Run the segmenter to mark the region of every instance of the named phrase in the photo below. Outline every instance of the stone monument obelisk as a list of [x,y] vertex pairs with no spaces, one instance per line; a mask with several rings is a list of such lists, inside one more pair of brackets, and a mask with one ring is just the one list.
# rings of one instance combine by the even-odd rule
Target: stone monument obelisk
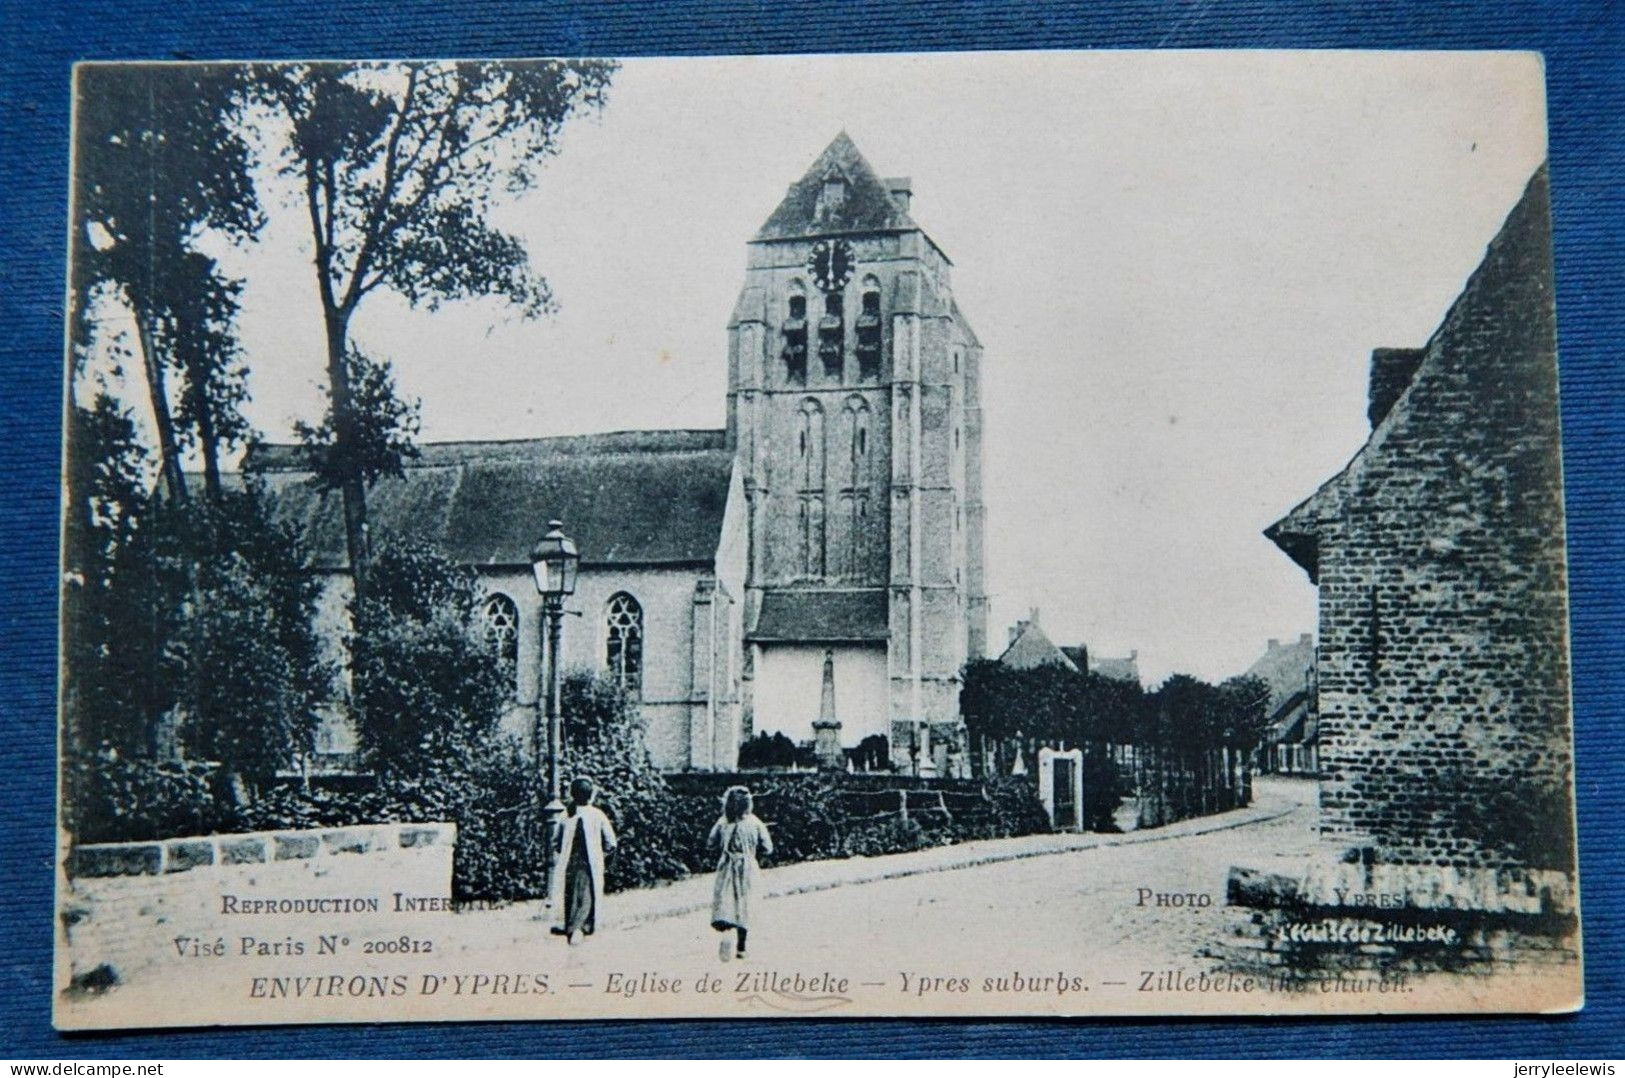
[[841,723],[837,717],[835,695],[833,654],[831,649],[826,649],[823,663],[821,696],[819,718],[813,723],[814,737],[814,753],[820,768],[824,770],[845,770],[846,762],[840,741]]

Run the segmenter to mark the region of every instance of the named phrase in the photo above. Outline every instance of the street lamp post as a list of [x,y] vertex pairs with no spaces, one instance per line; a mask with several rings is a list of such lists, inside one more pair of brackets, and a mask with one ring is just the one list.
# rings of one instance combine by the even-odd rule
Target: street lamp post
[[561,749],[560,670],[562,623],[565,599],[574,592],[579,564],[579,555],[575,542],[562,532],[562,521],[549,521],[549,530],[532,550],[531,561],[537,590],[541,597],[546,646],[546,680],[541,687],[536,726],[532,733],[539,766],[543,742],[542,721],[546,722],[546,783],[550,800],[542,810],[545,822],[544,897],[549,897],[557,832],[565,809],[561,799],[559,759]]

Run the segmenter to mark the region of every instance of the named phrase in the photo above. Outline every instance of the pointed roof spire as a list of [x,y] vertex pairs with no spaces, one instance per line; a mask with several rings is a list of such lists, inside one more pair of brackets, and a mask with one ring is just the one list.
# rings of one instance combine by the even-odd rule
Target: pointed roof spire
[[791,185],[785,197],[756,234],[757,241],[846,232],[908,230],[916,227],[905,207],[893,198],[886,182],[872,168],[843,129],[797,182]]

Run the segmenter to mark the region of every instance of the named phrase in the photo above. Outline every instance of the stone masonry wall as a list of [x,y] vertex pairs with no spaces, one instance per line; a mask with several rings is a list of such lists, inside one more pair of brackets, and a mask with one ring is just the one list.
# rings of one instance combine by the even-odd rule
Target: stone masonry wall
[[1548,186],[1544,167],[1535,177],[1428,346],[1414,381],[1345,472],[1316,497],[1321,642],[1319,673],[1323,827],[1330,837],[1372,846],[1377,861],[1461,867],[1571,869],[1569,791],[1571,773],[1564,544]]
[[392,824],[188,837],[159,841],[78,846],[64,862],[70,870],[58,878],[58,988],[106,975],[115,983],[130,983],[164,969],[182,976],[190,960],[173,945],[176,936],[213,940],[218,935],[236,949],[243,934],[279,939],[293,924],[308,930],[311,919],[294,916],[228,916],[222,907],[223,895],[244,903],[259,899],[290,901],[315,898],[371,901],[388,912],[395,890],[416,897],[449,898],[457,827],[450,823]]

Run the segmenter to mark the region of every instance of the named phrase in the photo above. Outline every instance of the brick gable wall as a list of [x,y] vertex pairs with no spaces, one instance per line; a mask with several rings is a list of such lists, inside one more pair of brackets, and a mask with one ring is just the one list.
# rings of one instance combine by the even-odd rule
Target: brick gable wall
[[1547,176],[1539,171],[1428,346],[1414,380],[1349,468],[1316,498],[1321,645],[1319,671],[1323,827],[1330,837],[1373,842],[1379,861],[1468,867],[1571,868],[1569,683],[1559,430]]

